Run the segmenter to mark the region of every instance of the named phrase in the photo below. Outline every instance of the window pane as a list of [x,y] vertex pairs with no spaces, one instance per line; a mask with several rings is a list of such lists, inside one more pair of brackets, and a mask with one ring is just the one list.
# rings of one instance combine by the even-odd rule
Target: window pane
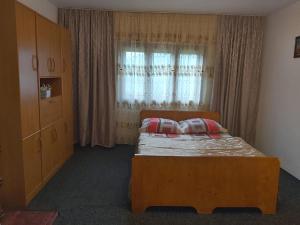
[[197,66],[198,62],[199,59],[197,54],[180,54],[179,59],[179,65],[182,66]]
[[158,103],[162,103],[163,101],[170,102],[172,101],[173,81],[174,78],[173,75],[172,69],[173,65],[172,54],[170,53],[160,52],[156,52],[151,55],[152,57],[151,62],[152,60],[152,66],[151,73],[152,73],[150,77],[151,83],[150,91],[151,95],[151,101],[154,101]]
[[134,102],[135,100],[139,101],[143,101],[144,100],[145,90],[145,78],[146,80],[145,71],[145,53],[143,52],[139,52],[127,51],[124,55],[124,62],[125,66],[124,70],[124,74],[120,76],[119,77],[118,83],[119,83],[118,87],[120,92],[118,95],[119,100],[124,101]]
[[128,66],[144,66],[145,64],[145,56],[144,52],[133,52],[127,51],[125,54],[125,65]]
[[158,66],[163,66],[161,65],[167,66],[172,64],[172,57],[171,53],[154,53],[152,54],[153,60],[153,65]]
[[179,57],[179,64],[176,89],[176,100],[181,102],[187,104],[190,102],[193,102],[197,104],[200,102],[201,92],[201,75],[202,57],[196,54],[180,54]]

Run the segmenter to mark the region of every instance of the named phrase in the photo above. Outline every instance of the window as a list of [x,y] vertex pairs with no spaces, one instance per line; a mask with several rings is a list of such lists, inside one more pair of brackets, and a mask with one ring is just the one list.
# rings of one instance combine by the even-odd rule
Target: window
[[151,51],[143,49],[137,51],[125,50],[122,55],[122,64],[118,78],[118,101],[122,102],[126,101],[131,103],[136,101],[150,103],[164,103],[179,102],[185,104],[192,102],[199,105],[201,98],[201,75],[203,59],[202,55],[193,51],[165,51],[154,49],[156,50]]

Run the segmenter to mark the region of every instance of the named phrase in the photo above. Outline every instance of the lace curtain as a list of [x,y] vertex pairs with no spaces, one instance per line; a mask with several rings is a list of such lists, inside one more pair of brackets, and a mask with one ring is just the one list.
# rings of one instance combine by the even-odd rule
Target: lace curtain
[[117,121],[116,140],[118,144],[135,144],[138,134],[138,128],[140,124],[139,117],[139,113],[141,109],[167,109],[190,110],[207,110],[209,107],[212,84],[215,38],[216,20],[215,16],[182,15],[174,14],[136,13],[115,13],[115,38],[117,70],[117,108],[116,117]]

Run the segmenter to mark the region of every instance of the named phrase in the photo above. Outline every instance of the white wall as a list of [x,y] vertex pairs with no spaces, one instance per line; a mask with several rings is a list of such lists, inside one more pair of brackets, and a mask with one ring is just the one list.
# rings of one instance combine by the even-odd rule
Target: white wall
[[55,5],[51,3],[47,0],[19,0],[17,1],[25,5],[34,10],[40,14],[53,21],[53,22],[57,22],[58,9]]
[[267,19],[264,52],[262,80],[259,108],[259,114],[257,124],[256,147],[267,154],[277,156],[280,158],[282,168],[284,169],[299,179],[300,179],[300,58],[293,59],[295,41],[295,37],[300,35],[300,1],[297,2],[269,15]]

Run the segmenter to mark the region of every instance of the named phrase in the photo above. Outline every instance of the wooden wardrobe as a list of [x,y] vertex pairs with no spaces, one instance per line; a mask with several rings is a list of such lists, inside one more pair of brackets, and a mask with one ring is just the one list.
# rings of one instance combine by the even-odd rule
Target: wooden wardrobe
[[[72,93],[71,44],[69,32],[63,28],[41,16],[32,10],[13,0],[1,0],[0,25],[1,32],[0,47],[0,98],[1,102],[0,117],[0,175],[3,179],[3,184],[0,188],[0,201],[4,207],[12,208],[25,207],[73,153],[73,118]],[[41,98],[40,89],[43,85],[51,85],[51,96],[47,98]]]

